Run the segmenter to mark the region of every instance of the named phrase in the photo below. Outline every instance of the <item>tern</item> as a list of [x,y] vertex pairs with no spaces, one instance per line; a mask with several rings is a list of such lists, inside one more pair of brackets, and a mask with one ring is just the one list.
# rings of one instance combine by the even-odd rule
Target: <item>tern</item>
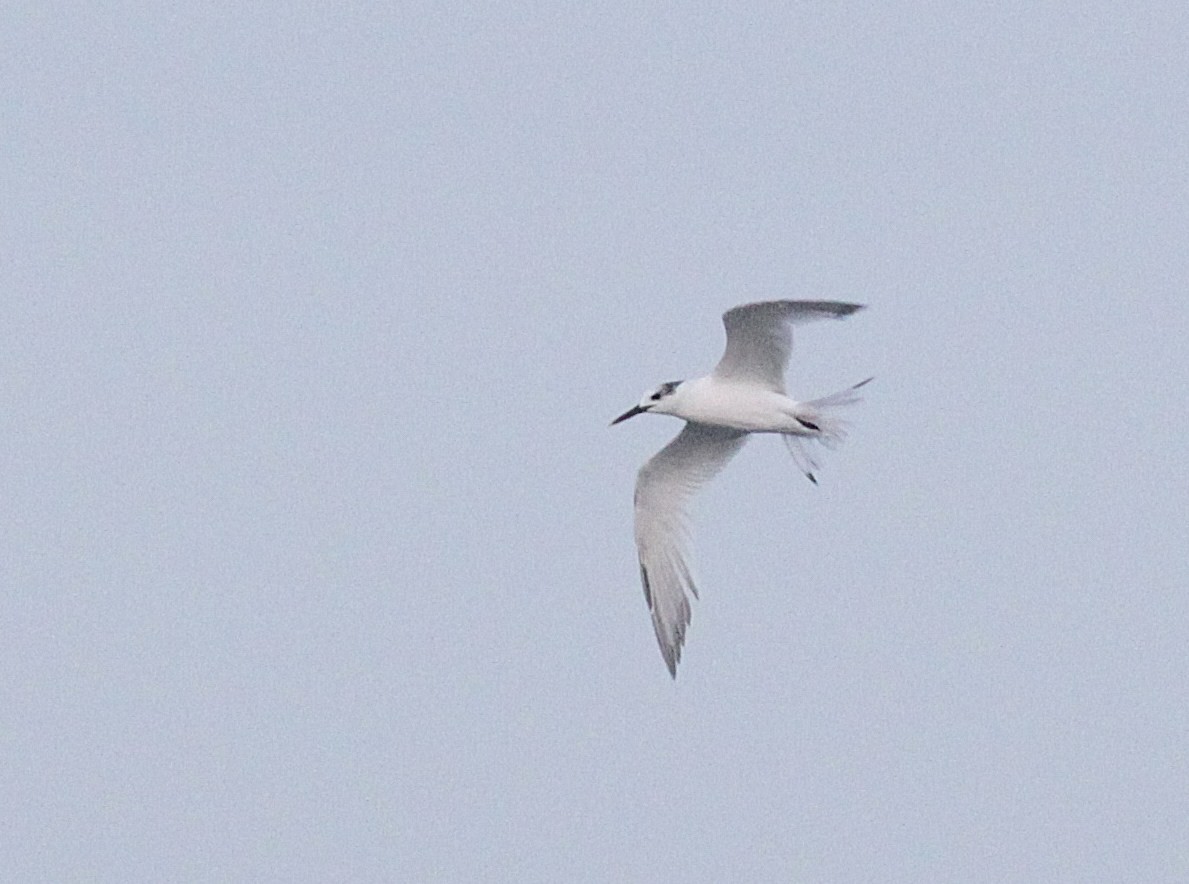
[[724,354],[711,374],[695,380],[666,382],[646,392],[639,403],[612,421],[612,426],[642,413],[670,415],[687,421],[680,433],[639,469],[634,494],[635,537],[642,583],[660,651],[674,680],[691,616],[689,595],[699,596],[686,555],[688,534],[684,507],[693,493],[721,471],[752,433],[779,433],[799,469],[816,485],[817,462],[803,442],[818,442],[832,448],[843,440],[845,426],[836,411],[859,400],[858,390],[872,378],[822,398],[800,402],[786,395],[784,377],[792,347],[792,325],[820,319],[842,319],[862,309],[863,305],[842,302],[781,300],[743,304],[722,314],[727,338]]

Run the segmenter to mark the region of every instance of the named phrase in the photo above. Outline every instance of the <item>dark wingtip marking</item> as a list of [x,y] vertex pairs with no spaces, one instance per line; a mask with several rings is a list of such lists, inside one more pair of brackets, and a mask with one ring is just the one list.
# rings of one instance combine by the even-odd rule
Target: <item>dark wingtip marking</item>
[[808,472],[804,475],[815,485],[819,484],[815,476],[812,472]]
[[647,571],[642,562],[640,564],[640,571],[644,595],[650,611],[653,606],[649,579]]
[[816,424],[801,418],[797,418],[798,422],[803,426],[809,429],[816,431],[820,431],[820,427]]

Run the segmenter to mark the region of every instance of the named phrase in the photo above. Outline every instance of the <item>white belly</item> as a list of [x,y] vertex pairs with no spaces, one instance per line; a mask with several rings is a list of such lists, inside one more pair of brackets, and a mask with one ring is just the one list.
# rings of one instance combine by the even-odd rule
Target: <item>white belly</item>
[[796,420],[796,402],[783,394],[749,385],[728,384],[708,377],[691,382],[680,398],[679,407],[673,410],[676,416],[696,422],[754,432],[812,434]]

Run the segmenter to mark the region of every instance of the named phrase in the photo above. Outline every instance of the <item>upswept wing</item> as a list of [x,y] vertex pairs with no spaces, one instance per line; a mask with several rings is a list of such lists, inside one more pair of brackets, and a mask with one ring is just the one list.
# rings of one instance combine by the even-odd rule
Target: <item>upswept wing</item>
[[639,470],[635,492],[635,533],[643,586],[660,649],[671,675],[675,675],[691,614],[688,594],[698,594],[686,559],[688,533],[685,505],[692,494],[720,471],[746,442],[746,434],[736,430],[687,422],[684,429]]
[[863,305],[830,301],[802,301],[783,300],[744,304],[722,314],[727,340],[725,352],[713,373],[715,377],[725,380],[749,383],[784,394],[784,377],[792,347],[792,325],[825,318],[844,318],[861,309]]

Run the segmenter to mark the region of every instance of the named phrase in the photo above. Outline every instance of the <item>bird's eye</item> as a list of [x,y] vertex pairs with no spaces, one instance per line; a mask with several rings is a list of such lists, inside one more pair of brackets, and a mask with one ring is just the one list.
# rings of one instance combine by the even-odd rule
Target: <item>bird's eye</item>
[[661,394],[658,392],[651,394],[650,399],[652,401],[657,401],[661,398]]

